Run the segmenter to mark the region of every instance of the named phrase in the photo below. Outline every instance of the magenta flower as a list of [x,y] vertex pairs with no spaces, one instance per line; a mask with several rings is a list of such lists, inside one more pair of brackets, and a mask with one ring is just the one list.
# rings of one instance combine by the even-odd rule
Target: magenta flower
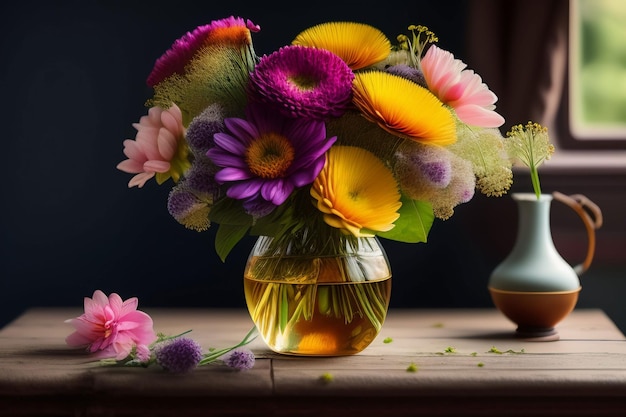
[[132,124],[137,131],[135,140],[124,139],[124,154],[129,158],[116,165],[119,170],[129,173],[136,174],[129,182],[128,187],[138,186],[140,188],[150,179],[156,175],[157,183],[161,184],[171,177],[176,183],[191,164],[188,159],[188,148],[185,141],[185,130],[182,124],[182,116],[180,108],[175,104],[167,110],[156,107],[150,108],[147,116],[141,117],[139,123]]
[[296,118],[300,117],[322,119],[332,116],[337,117],[344,113],[351,101],[352,82],[354,78],[353,72],[342,59],[327,50],[294,45],[284,47],[273,53],[262,58],[250,75],[250,85],[254,99],[268,105],[277,106],[279,111],[286,116]]
[[209,24],[197,27],[194,31],[188,33],[176,40],[168,50],[156,61],[152,71],[147,80],[147,83],[151,88],[173,74],[183,74],[185,67],[190,61],[198,50],[208,45],[215,44],[240,46],[252,48],[252,42],[250,32],[260,32],[260,27],[249,20],[231,17],[214,21]]
[[247,119],[231,118],[224,119],[228,131],[214,134],[215,147],[208,151],[207,155],[221,170],[216,173],[215,179],[218,183],[227,185],[226,196],[243,201],[244,208],[250,211],[262,211],[263,204],[280,205],[285,201],[295,188],[311,184],[324,166],[326,152],[336,140],[336,137],[327,138],[325,124],[318,120],[285,118],[270,109],[260,106],[248,107]]
[[156,340],[157,336],[153,329],[153,321],[149,315],[137,310],[138,300],[135,296],[123,301],[118,294],[112,293],[107,297],[101,290],[96,290],[93,294],[93,298],[84,297],[84,315],[65,321],[73,326],[76,330],[66,338],[66,344],[75,347],[87,347],[89,352],[94,353],[100,358],[114,358],[118,360],[123,360],[131,354],[132,349],[136,348],[137,359],[141,361],[147,361],[151,355],[149,345]]
[[504,122],[504,118],[494,111],[497,97],[482,81],[481,77],[472,70],[466,69],[467,65],[460,60],[454,58],[454,54],[432,45],[421,60],[423,73],[429,88],[440,100],[454,109],[459,119],[466,124],[482,127],[500,127]]

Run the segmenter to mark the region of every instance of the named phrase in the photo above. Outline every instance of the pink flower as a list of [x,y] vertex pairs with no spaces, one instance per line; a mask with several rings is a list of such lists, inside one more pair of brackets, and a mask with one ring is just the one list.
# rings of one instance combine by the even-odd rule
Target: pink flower
[[454,58],[454,54],[432,45],[421,60],[422,70],[429,88],[440,100],[454,109],[459,119],[467,124],[481,127],[492,128],[501,126],[504,122],[504,118],[494,111],[497,97],[482,81],[481,77],[472,70],[465,69],[467,65],[460,60]]
[[124,154],[129,158],[116,165],[119,170],[129,173],[137,174],[129,182],[128,187],[138,186],[140,189],[148,180],[156,175],[157,183],[161,184],[171,177],[176,183],[190,165],[188,155],[189,151],[185,142],[185,130],[182,123],[182,114],[180,108],[174,104],[168,110],[157,107],[150,108],[147,115],[142,117],[139,122],[133,124],[137,132],[135,140],[128,139],[124,141]]
[[122,360],[129,356],[133,348],[136,347],[137,358],[141,361],[147,361],[150,357],[149,344],[155,341],[157,337],[153,329],[153,319],[147,314],[137,310],[138,301],[136,297],[123,301],[119,295],[114,293],[107,297],[102,291],[96,290],[92,298],[84,297],[84,315],[65,321],[73,326],[76,330],[66,338],[66,343],[71,346],[76,347],[86,346],[91,353],[97,352],[97,358],[114,358],[118,360]]
[[189,32],[174,42],[170,49],[165,52],[156,62],[147,80],[148,86],[153,87],[168,77],[174,74],[183,74],[186,66],[200,49],[212,45],[230,45],[250,48],[252,44],[250,32],[259,32],[261,28],[249,19],[245,20],[239,17],[231,17],[214,21],[209,24],[197,27],[194,31]]

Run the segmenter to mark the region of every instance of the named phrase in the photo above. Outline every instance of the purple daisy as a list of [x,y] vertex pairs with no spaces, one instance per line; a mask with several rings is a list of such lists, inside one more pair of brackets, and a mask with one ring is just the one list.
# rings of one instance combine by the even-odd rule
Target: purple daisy
[[324,119],[330,116],[337,117],[344,113],[351,102],[354,74],[345,62],[335,54],[323,49],[291,45],[282,48],[269,55],[263,57],[250,75],[250,86],[252,97],[256,100],[267,105],[278,106],[280,112],[286,116],[296,118],[303,117],[307,118]]
[[325,165],[325,153],[336,140],[336,137],[327,138],[325,124],[321,120],[285,118],[266,107],[253,105],[247,108],[247,119],[231,118],[224,119],[227,131],[214,134],[215,147],[208,151],[207,155],[221,170],[216,173],[215,180],[221,184],[227,184],[226,196],[243,201],[244,208],[249,212],[268,203],[278,206],[286,200],[295,188],[311,184]]
[[243,18],[231,16],[231,17],[214,21],[209,24],[198,27],[175,41],[170,48],[156,62],[147,80],[148,86],[153,87],[174,73],[183,74],[185,67],[200,48],[210,44],[227,44],[247,46],[251,47],[251,39],[250,32],[260,32],[260,27]]

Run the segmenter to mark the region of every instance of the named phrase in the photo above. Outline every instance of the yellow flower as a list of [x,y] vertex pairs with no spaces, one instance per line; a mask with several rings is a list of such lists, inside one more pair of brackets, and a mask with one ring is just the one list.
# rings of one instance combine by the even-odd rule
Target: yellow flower
[[380,71],[370,71],[356,74],[353,84],[353,102],[366,118],[392,134],[426,144],[446,146],[456,142],[456,124],[452,112],[434,95],[426,89],[402,77]]
[[319,48],[328,50],[341,58],[353,71],[370,66],[387,58],[391,50],[391,44],[387,37],[378,29],[366,24],[350,22],[328,22],[311,27],[297,35],[292,44]]
[[317,201],[317,208],[324,213],[324,221],[331,226],[358,237],[367,237],[374,236],[374,232],[391,230],[399,216],[397,212],[401,205],[398,187],[391,171],[372,153],[362,148],[349,146],[334,146],[328,151],[326,163],[322,171],[313,183],[310,193]]

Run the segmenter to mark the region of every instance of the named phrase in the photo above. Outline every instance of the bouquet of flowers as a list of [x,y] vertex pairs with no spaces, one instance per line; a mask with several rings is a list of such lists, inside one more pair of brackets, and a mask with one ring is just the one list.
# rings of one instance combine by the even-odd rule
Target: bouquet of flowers
[[205,232],[213,223],[219,224],[215,240],[216,249],[223,262],[234,245],[247,234],[280,237],[309,226],[321,234],[326,232],[355,237],[374,236],[410,243],[425,242],[434,219],[449,219],[457,205],[471,201],[476,189],[489,196],[504,195],[512,183],[511,164],[498,129],[505,121],[494,109],[497,98],[474,72],[452,54],[436,46],[437,36],[424,26],[409,26],[407,34],[398,35],[395,43],[374,26],[352,22],[326,22],[304,30],[279,50],[259,57],[255,52],[251,36],[261,28],[248,20],[233,16],[199,27],[179,38],[156,62],[146,82],[155,92],[146,103],[150,110],[135,124],[136,138],[123,141],[126,158],[117,168],[133,175],[128,187],[142,187],[153,177],[158,184],[173,183],[167,202],[169,213],[185,227]]

